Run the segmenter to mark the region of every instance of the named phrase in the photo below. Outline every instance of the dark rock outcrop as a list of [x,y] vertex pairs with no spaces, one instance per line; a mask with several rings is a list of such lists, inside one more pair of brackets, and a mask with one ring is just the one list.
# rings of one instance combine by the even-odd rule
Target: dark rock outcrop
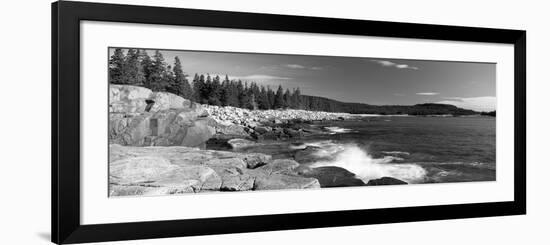
[[381,177],[383,178],[376,179],[372,179],[368,181],[367,186],[387,185],[400,185],[407,184],[407,182],[391,177]]
[[314,168],[302,174],[305,177],[312,177],[318,179],[320,183],[321,187],[334,187],[357,186],[363,186],[366,184],[361,180],[356,178],[356,174],[352,173],[345,169],[337,167],[330,166],[328,167],[322,167]]

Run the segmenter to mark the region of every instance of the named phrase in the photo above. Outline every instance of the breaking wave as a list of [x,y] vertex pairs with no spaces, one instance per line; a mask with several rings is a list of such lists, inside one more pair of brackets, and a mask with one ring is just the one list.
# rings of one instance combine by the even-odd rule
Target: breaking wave
[[312,168],[331,166],[343,168],[353,173],[365,183],[372,179],[377,179],[383,177],[393,177],[411,183],[417,183],[422,182],[427,173],[425,169],[418,165],[414,164],[401,164],[391,163],[395,160],[402,160],[401,158],[393,156],[386,156],[382,158],[374,158],[365,151],[356,145],[352,144],[337,144],[324,142],[322,147],[314,154],[321,158],[329,158],[329,160],[321,160],[311,165]]

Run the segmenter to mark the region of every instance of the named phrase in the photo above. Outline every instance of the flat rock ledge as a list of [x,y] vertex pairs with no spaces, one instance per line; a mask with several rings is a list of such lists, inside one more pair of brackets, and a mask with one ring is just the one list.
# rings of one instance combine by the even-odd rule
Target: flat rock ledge
[[245,191],[264,190],[320,188],[320,182],[315,178],[305,177],[298,174],[295,170],[300,164],[290,159],[273,159],[268,155],[257,153],[243,153],[207,150],[201,150],[196,148],[176,146],[168,147],[144,147],[124,146],[113,144],[110,148],[109,175],[109,196],[131,196],[140,195],[147,196],[224,191]]

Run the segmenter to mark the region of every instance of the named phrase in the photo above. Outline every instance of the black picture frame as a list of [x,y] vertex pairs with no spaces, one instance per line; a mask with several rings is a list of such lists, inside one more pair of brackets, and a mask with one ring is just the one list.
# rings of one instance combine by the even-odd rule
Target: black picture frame
[[[52,218],[51,222],[52,242],[60,244],[171,237],[311,228],[464,218],[526,214],[526,31],[518,30],[496,29],[374,21],[248,13],[123,5],[62,1],[52,3],[52,157],[51,161],[52,187]],[[515,128],[514,133],[515,155],[514,164],[514,201],[500,202],[374,209],[231,217],[87,225],[80,224],[80,59],[80,22],[85,20],[100,21],[245,29],[259,30],[371,36],[513,44],[514,50]]]

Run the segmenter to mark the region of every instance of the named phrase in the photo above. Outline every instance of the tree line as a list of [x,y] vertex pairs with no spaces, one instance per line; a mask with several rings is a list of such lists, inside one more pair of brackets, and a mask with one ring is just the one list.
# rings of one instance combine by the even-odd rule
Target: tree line
[[222,79],[219,75],[214,76],[201,74],[195,74],[190,84],[188,75],[184,73],[180,59],[176,55],[173,65],[169,65],[165,60],[162,54],[158,49],[151,57],[145,50],[135,49],[128,49],[125,54],[124,49],[116,48],[110,58],[109,63],[109,82],[113,84],[120,84],[142,86],[157,92],[169,92],[198,103],[220,106],[230,106],[251,109],[277,109],[281,108],[304,109],[310,109],[301,101],[302,97],[299,88],[284,90],[280,84],[275,91],[268,86],[259,85],[254,82],[243,81],[239,79],[230,80],[227,75]]

